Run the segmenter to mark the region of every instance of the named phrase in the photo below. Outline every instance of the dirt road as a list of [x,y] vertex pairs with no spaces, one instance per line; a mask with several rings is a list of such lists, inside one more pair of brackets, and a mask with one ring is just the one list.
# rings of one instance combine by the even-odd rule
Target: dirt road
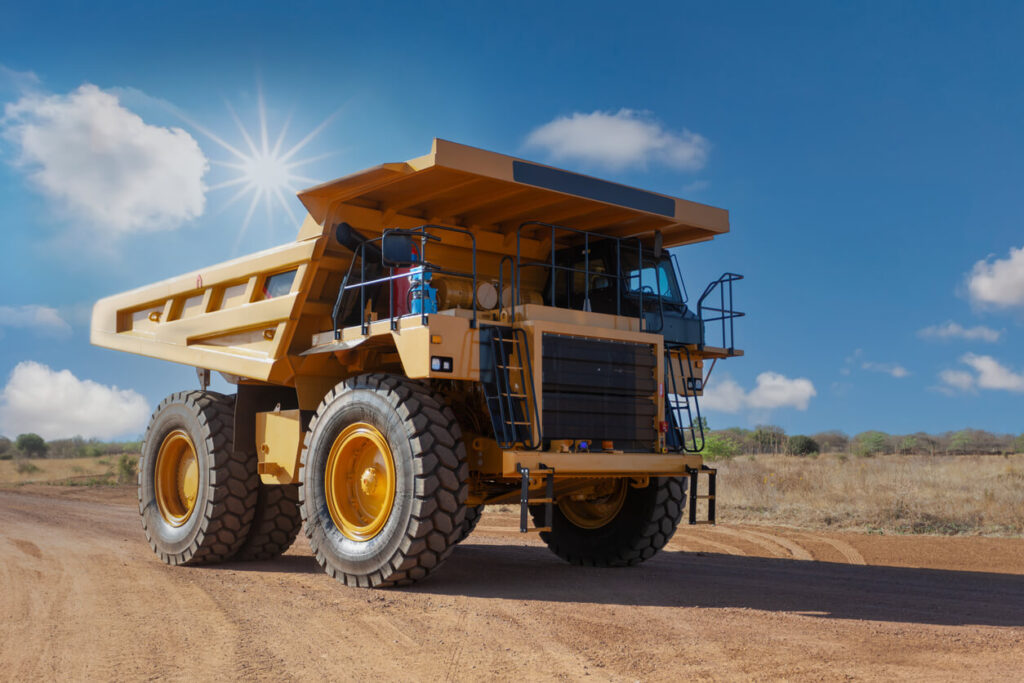
[[747,526],[682,528],[667,551],[638,568],[620,570],[577,569],[561,562],[536,540],[519,536],[513,514],[486,512],[477,531],[453,553],[444,569],[413,589],[378,591],[345,588],[321,573],[302,540],[279,561],[200,568],[170,568],[158,562],[142,538],[132,488],[82,489],[39,486],[0,491],[0,680],[250,679],[465,680],[519,678],[611,680],[746,679],[1021,679],[1024,675],[1024,539],[868,536]]

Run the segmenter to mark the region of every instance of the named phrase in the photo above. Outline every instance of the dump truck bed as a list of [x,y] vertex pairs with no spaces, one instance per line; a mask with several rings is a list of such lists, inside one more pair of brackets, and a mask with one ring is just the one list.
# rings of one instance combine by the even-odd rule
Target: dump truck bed
[[295,242],[199,270],[101,300],[93,310],[91,341],[96,345],[213,370],[247,379],[289,385],[298,373],[315,371],[301,355],[312,347],[314,335],[333,329],[332,307],[353,253],[336,241],[333,227],[346,221],[369,239],[390,228],[413,228],[427,222],[464,229],[470,236],[459,235],[440,247],[451,262],[473,267],[483,279],[499,279],[501,258],[519,254],[534,259],[546,259],[554,241],[541,226],[523,229],[525,221],[552,223],[600,236],[635,237],[648,242],[660,233],[664,247],[706,241],[730,229],[726,210],[598,179],[435,138],[431,153],[405,162],[380,165],[300,192],[299,197],[309,212]]

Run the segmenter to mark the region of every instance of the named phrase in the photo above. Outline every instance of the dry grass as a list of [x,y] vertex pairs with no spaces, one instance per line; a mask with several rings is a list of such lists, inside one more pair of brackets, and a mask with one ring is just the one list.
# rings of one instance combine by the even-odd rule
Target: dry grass
[[[117,483],[118,474],[118,456],[112,456],[62,459],[29,459],[0,461],[0,485],[17,485],[29,483],[45,483],[69,485],[96,485]],[[127,456],[133,459],[137,456]]]
[[1024,533],[1024,455],[1000,456],[883,456],[866,458],[826,455],[815,458],[787,456],[744,456],[714,464],[718,469],[718,519],[725,522],[756,522],[791,525],[819,529],[830,528],[907,533],[1017,535]]

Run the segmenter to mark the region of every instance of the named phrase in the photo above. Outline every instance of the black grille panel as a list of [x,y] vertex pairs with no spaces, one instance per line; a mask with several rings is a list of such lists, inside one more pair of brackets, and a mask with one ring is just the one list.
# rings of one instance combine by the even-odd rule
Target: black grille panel
[[655,397],[657,390],[655,349],[652,345],[586,338],[545,333],[542,340],[543,374],[543,432],[545,439],[588,439],[596,441],[611,440],[617,449],[649,451],[655,447],[657,438]]

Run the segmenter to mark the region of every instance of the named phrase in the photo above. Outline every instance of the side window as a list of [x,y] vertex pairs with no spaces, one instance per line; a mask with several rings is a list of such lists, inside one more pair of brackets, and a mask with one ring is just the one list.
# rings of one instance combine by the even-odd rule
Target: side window
[[286,295],[290,293],[296,273],[295,269],[273,275],[268,277],[264,280],[261,299],[270,299]]
[[667,287],[667,282],[661,269],[651,267],[630,271],[629,284],[630,291],[639,291],[642,289],[658,294],[659,290],[659,285],[661,293],[666,293]]

